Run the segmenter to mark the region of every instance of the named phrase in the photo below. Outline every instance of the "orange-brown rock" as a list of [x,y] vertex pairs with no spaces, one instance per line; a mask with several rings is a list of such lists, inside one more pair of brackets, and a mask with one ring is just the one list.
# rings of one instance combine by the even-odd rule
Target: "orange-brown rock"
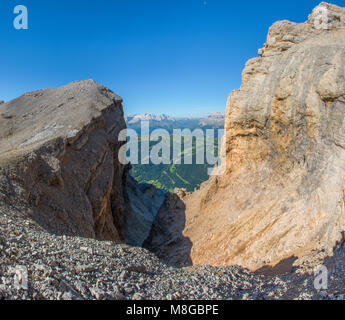
[[[308,255],[314,250],[324,250],[325,254],[331,254],[336,242],[342,240],[342,233],[345,229],[345,79],[345,9],[322,2],[312,13],[307,22],[300,24],[287,21],[277,22],[270,28],[265,46],[259,52],[260,56],[248,61],[243,72],[241,88],[232,92],[227,102],[225,126],[227,131],[223,151],[227,170],[222,176],[215,176],[202,185],[201,189],[185,199],[186,222],[181,239],[187,238],[193,243],[190,254],[193,264],[207,264],[219,266],[237,264],[256,270],[267,265],[273,266],[286,259]],[[166,246],[164,255],[174,256],[174,248]]]

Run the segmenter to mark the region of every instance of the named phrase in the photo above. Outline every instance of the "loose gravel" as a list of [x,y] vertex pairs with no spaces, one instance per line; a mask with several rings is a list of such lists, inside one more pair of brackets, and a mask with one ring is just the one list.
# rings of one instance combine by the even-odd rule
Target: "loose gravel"
[[341,299],[345,297],[342,293],[345,264],[338,261],[329,279],[337,280],[339,285],[333,285],[332,290],[316,292],[313,285],[314,279],[313,274],[297,269],[292,273],[272,277],[256,274],[238,266],[226,267],[194,266],[179,268],[169,266],[163,263],[153,254],[145,249],[111,242],[76,237],[58,236],[47,233],[32,221],[18,213],[0,212],[0,299],[57,300],[109,299],[114,300],[178,300],[189,299],[193,300],[272,299]]

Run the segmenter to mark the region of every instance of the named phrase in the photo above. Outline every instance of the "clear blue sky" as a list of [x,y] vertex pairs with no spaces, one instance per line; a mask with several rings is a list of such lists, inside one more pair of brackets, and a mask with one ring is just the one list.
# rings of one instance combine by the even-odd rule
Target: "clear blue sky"
[[[165,113],[173,115],[195,115],[217,111],[224,112],[226,100],[229,93],[240,86],[241,72],[247,59],[256,56],[265,41],[268,28],[274,21],[284,19],[299,22],[305,21],[310,11],[322,1],[310,0],[268,1],[194,0],[46,0],[0,0],[0,99],[9,100],[25,92],[43,88],[60,86],[76,80],[91,78],[110,88],[124,99],[125,113]],[[29,11],[29,30],[14,30],[13,25],[13,7],[19,4],[26,5]],[[333,0],[335,4],[345,6],[345,1]]]

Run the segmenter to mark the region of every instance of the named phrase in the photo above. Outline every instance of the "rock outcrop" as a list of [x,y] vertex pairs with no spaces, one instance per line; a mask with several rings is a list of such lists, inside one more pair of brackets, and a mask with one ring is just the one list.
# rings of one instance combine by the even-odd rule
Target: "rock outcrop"
[[127,168],[118,162],[118,151],[123,143],[117,140],[119,132],[126,127],[122,107],[122,99],[108,89],[91,80],[70,83],[62,88],[40,90],[24,94],[18,98],[0,106],[0,205],[18,208],[45,229],[56,234],[75,235],[106,240],[122,241],[125,239],[124,224]]
[[[275,23],[269,30],[266,45],[258,51],[260,56],[248,61],[243,72],[241,88],[232,92],[227,102],[225,126],[227,131],[223,149],[227,172],[220,176],[214,176],[201,186],[200,190],[185,199],[186,226],[181,238],[189,238],[192,243],[191,256],[193,264],[208,264],[220,266],[237,264],[256,270],[264,266],[274,266],[295,257],[302,259],[316,251],[330,256],[337,242],[342,241],[342,233],[345,229],[345,34],[345,9],[323,2],[315,9],[304,24],[282,21]],[[166,245],[164,255],[174,257],[174,249]]]
[[24,213],[47,231],[60,235],[72,235],[127,243],[140,247],[149,235],[154,220],[165,199],[165,193],[150,185],[137,183],[129,174],[130,166],[121,164],[119,160],[119,151],[125,142],[118,140],[119,134],[126,126],[122,106],[122,99],[111,91],[91,80],[74,82],[61,88],[40,90],[24,94],[20,97],[0,106],[0,208],[6,206],[9,213],[14,205],[17,210]]
[[193,263],[190,258],[190,252],[192,245],[191,241],[187,237],[183,237],[182,233],[186,225],[185,210],[185,205],[182,198],[187,195],[186,191],[183,189],[175,189],[174,194],[168,193],[166,195],[165,200],[159,211],[153,224],[149,235],[143,244],[144,247],[153,252],[163,261],[174,266],[189,266]]
[[157,215],[165,200],[165,191],[156,189],[153,185],[145,184],[140,184],[133,178],[129,175],[126,181],[126,196],[128,207],[124,220],[126,241],[131,245],[136,246],[142,246],[144,242],[148,237]]

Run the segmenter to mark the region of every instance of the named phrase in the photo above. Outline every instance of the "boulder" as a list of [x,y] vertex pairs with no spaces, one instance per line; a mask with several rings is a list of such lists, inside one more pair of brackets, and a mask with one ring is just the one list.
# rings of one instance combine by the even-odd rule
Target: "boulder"
[[88,237],[104,240],[125,241],[124,226],[124,216],[126,211],[125,194],[127,168],[118,161],[118,151],[124,142],[118,141],[118,133],[126,127],[123,115],[121,98],[108,89],[91,80],[72,82],[58,89],[45,89],[27,93],[0,106],[0,205],[9,211],[16,210],[29,217],[46,230],[55,234]]

